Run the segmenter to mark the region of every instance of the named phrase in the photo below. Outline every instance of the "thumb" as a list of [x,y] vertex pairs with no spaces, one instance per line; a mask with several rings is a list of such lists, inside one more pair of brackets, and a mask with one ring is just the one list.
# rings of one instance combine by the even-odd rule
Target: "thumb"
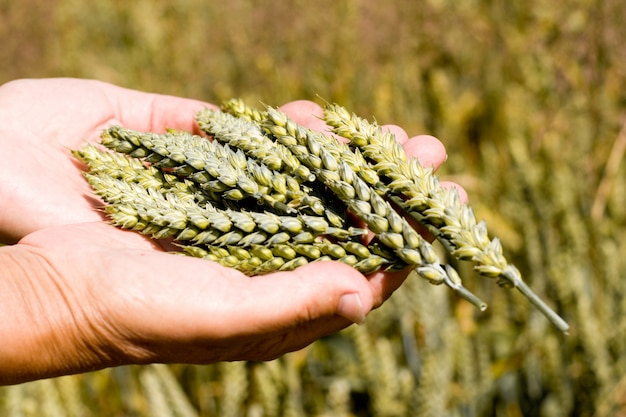
[[325,261],[310,264],[300,267],[294,271],[276,273],[266,276],[253,278],[254,281],[267,279],[267,284],[271,285],[275,291],[284,292],[283,296],[275,298],[285,300],[279,308],[286,317],[291,317],[288,324],[293,325],[293,318],[297,317],[297,321],[313,321],[320,318],[335,316],[340,316],[354,323],[362,324],[374,305],[374,298],[371,286],[367,278],[353,268],[340,262]]
[[[158,265],[156,269],[167,274],[173,273],[179,282],[181,276],[198,276],[198,271],[211,264],[213,279],[193,279],[194,297],[179,286],[169,286],[168,297],[160,298],[158,305],[158,312],[141,310],[132,316],[135,323],[139,315],[144,326],[138,333],[149,335],[154,349],[154,339],[166,338],[167,343],[159,359],[168,362],[205,363],[217,360],[269,360],[288,352],[300,349],[320,338],[345,328],[353,323],[362,323],[374,304],[373,287],[363,275],[348,265],[330,261],[319,262],[303,266],[289,272],[280,272],[249,278],[237,272],[203,260],[190,258],[179,259],[175,273],[171,262]],[[181,342],[184,349],[171,349],[175,341]],[[193,267],[188,274],[184,271],[183,263]],[[189,340],[203,343],[189,346]],[[152,320],[158,314],[159,322]],[[175,300],[185,300],[184,305]],[[162,253],[159,259],[168,257]]]

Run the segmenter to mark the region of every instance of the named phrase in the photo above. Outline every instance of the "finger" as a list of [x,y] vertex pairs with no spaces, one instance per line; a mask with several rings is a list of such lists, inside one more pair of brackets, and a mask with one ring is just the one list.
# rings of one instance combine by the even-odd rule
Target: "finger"
[[388,272],[380,270],[367,276],[372,287],[372,291],[375,297],[374,300],[374,308],[376,308],[383,304],[404,282],[410,273],[412,268],[408,267],[398,271]]
[[330,131],[329,126],[323,121],[323,111],[322,107],[312,101],[304,100],[297,100],[285,104],[279,108],[288,115],[295,122],[303,126],[320,132],[327,133]]
[[[146,348],[153,351],[161,361],[210,362],[217,360],[256,359],[269,359],[307,345],[321,337],[345,327],[354,322],[362,322],[373,306],[374,295],[367,279],[351,267],[337,262],[321,262],[304,266],[292,272],[282,272],[249,278],[236,271],[205,260],[154,253],[149,259],[152,270],[160,272],[149,277],[153,288],[168,288],[167,296],[159,295],[153,300],[141,285],[135,290],[126,288],[124,294],[140,291],[143,298],[140,308],[132,307],[121,316],[123,326],[139,345],[149,344]],[[129,264],[124,277],[127,287],[132,283],[145,281],[145,269]],[[113,311],[128,310],[131,302],[124,302],[125,295],[114,297]],[[142,263],[148,261],[144,253]],[[173,349],[177,344],[182,349]],[[187,284],[192,283],[192,291]]]
[[[267,315],[258,325],[265,326],[276,331],[290,330],[294,327],[294,323],[300,325],[316,320],[336,316],[340,316],[352,322],[362,323],[373,306],[374,297],[368,281],[363,275],[350,266],[337,262],[326,261],[306,265],[290,272],[281,272],[253,278],[250,282],[250,287],[254,293],[266,297],[258,297],[249,304],[250,312],[267,310],[266,299],[280,300],[280,305],[274,305],[271,311],[266,311]],[[313,334],[314,338],[321,336]]]
[[422,166],[428,167],[439,168],[447,158],[447,155],[445,147],[437,138],[427,135],[419,135],[411,138],[404,142],[403,146],[408,156],[416,157]]
[[199,133],[199,129],[195,120],[195,113],[204,108],[218,109],[215,105],[197,100],[166,95],[142,92],[103,83],[103,90],[115,108],[115,116],[124,126],[137,130],[162,132],[167,128],[184,130]]
[[[239,335],[262,333],[263,337],[256,337],[255,343],[243,343],[252,348],[239,353],[239,358],[255,360],[270,360],[286,352],[300,349],[320,338],[345,328],[354,323],[363,323],[367,314],[377,305],[382,297],[376,294],[376,289],[366,278],[351,267],[337,262],[321,262],[301,267],[291,272],[282,272],[250,279],[250,286],[259,305],[250,304],[240,311],[244,315],[239,322],[253,324],[254,330],[239,331]],[[254,314],[255,322],[243,319],[250,314]],[[268,300],[273,307],[268,310]],[[272,298],[278,302],[271,302]],[[252,310],[246,312],[247,307]]]
[[467,204],[469,200],[469,197],[467,193],[463,187],[456,183],[449,181],[442,181],[441,180],[440,185],[445,188],[456,188],[457,191],[460,199],[461,203]]
[[381,126],[383,131],[388,131],[394,134],[395,138],[398,143],[403,144],[409,139],[408,135],[404,129],[399,126],[391,124]]

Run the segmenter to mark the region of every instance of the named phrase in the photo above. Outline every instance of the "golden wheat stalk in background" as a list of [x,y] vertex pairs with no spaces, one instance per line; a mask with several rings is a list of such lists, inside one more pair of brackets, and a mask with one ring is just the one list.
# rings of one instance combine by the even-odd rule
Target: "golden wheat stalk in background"
[[[113,224],[140,232],[157,239],[173,238],[185,254],[215,261],[250,275],[293,269],[308,263],[332,259],[341,261],[364,273],[410,267],[431,283],[444,283],[481,309],[487,306],[462,285],[459,275],[450,265],[443,265],[433,247],[413,228],[404,215],[412,215],[437,236],[454,257],[475,260],[477,270],[484,275],[498,277],[500,284],[516,287],[563,332],[569,328],[521,279],[518,270],[506,262],[499,239],[488,240],[485,222],[477,222],[471,209],[460,202],[456,192],[442,188],[431,170],[424,168],[414,159],[408,159],[393,136],[337,106],[327,106],[325,115],[327,122],[350,141],[348,145],[322,133],[300,126],[279,110],[269,107],[263,112],[253,109],[234,99],[222,105],[227,112],[204,109],[195,115],[199,125],[214,141],[186,132],[169,131],[163,134],[139,132],[115,125],[101,134],[102,144],[123,156],[101,151],[89,144],[73,153],[90,168],[86,176],[94,191],[108,204],[105,208]],[[368,244],[362,241],[366,230],[351,224],[348,213],[360,219],[375,236]],[[396,212],[393,203],[405,212]]]

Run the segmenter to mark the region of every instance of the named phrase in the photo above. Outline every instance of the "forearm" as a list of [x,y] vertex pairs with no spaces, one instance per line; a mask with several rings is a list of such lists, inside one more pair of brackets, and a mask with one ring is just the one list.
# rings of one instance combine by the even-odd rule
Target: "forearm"
[[85,320],[84,313],[69,309],[68,294],[53,266],[41,251],[20,245],[0,247],[0,331],[0,385],[13,384],[36,379],[80,372],[107,366],[106,355],[100,355],[90,347],[83,336],[84,332],[80,330]]

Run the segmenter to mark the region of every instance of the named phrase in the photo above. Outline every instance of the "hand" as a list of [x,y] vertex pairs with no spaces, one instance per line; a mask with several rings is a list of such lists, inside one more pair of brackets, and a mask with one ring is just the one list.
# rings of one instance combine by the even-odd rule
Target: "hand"
[[[0,87],[0,154],[6,157],[0,168],[1,177],[13,180],[0,182],[0,201],[7,202],[0,217],[0,236],[6,242],[19,244],[0,248],[0,265],[4,273],[0,279],[0,333],[5,341],[0,348],[0,383],[12,383],[124,364],[157,362],[208,363],[224,360],[267,360],[306,346],[318,338],[364,320],[367,313],[384,302],[405,279],[407,273],[376,273],[365,277],[348,266],[334,262],[320,262],[292,271],[251,278],[209,261],[167,254],[151,239],[105,224],[97,209],[103,204],[93,196],[70,152],[88,141],[96,142],[102,129],[115,123],[139,130],[162,131],[167,128],[197,131],[192,115],[208,103],[129,90],[96,81],[65,79],[15,81]],[[445,158],[445,150],[438,140],[425,136],[410,139],[400,128],[390,126],[409,152],[418,156],[423,164],[438,166]],[[282,108],[298,122],[320,130],[319,107],[309,102],[291,102]]]
[[168,127],[190,130],[198,130],[194,120],[195,112],[208,104],[196,101],[134,91],[95,81],[71,79],[52,79],[48,80],[19,80],[3,85],[0,89],[0,153],[4,157],[0,169],[0,178],[11,180],[0,182],[0,201],[11,202],[2,208],[0,219],[0,242],[14,243],[29,233],[47,227],[80,222],[103,220],[98,209],[103,204],[94,197],[79,170],[80,164],[69,153],[88,142],[96,142],[102,130],[111,124],[120,124],[139,130],[163,131]]

